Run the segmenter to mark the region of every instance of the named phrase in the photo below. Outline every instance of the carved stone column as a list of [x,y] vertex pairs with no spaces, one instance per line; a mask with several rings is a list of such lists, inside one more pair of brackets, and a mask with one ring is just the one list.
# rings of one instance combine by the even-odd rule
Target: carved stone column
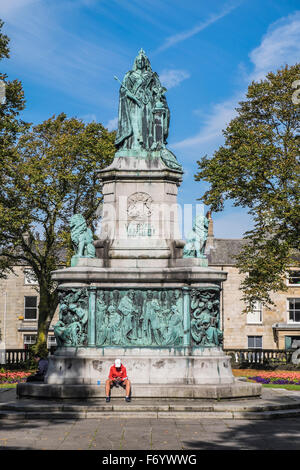
[[96,345],[96,314],[95,316],[96,308],[96,288],[94,287],[90,287],[89,290],[89,304],[88,325],[88,346],[91,347],[95,347]]
[[184,288],[182,289],[183,295],[183,320],[184,336],[183,343],[184,347],[189,347],[190,345],[190,289],[188,288]]

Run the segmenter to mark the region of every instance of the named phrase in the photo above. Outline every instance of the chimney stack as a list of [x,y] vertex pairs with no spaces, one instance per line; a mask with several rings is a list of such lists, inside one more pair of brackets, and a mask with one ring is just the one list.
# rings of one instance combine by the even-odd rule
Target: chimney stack
[[208,230],[208,237],[212,237],[212,238],[214,237],[213,228],[213,220],[211,215],[211,211],[208,211],[207,213],[207,217],[209,221]]

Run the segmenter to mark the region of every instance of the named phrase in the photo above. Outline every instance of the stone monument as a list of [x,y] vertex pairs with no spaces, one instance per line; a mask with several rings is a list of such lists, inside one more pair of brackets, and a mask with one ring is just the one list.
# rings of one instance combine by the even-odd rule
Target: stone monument
[[166,90],[161,84],[158,76],[152,69],[146,54],[141,50],[135,60],[133,67],[120,83],[118,128],[116,138],[116,152],[112,164],[98,173],[103,185],[103,205],[100,237],[92,243],[92,235],[81,214],[73,216],[70,223],[75,252],[70,267],[53,272],[53,279],[58,282],[60,310],[58,323],[54,327],[58,347],[54,355],[50,356],[48,372],[44,384],[23,384],[18,390],[19,395],[58,397],[80,397],[105,396],[104,386],[111,364],[119,356],[125,365],[132,384],[132,397],[167,397],[213,398],[238,397],[259,395],[261,387],[234,380],[229,358],[222,350],[222,327],[220,317],[220,292],[227,275],[224,271],[209,268],[204,253],[209,220],[204,215],[197,217],[186,242],[180,238],[178,218],[177,192],[182,180],[183,170],[175,155],[167,148],[170,114],[165,95]]

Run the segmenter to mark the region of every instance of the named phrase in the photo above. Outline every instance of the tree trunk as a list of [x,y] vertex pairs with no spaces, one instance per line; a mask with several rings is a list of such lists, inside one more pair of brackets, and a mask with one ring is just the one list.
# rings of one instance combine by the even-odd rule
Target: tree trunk
[[58,304],[58,300],[56,291],[51,291],[49,286],[44,282],[40,282],[40,295],[39,310],[38,325],[37,340],[33,348],[34,353],[40,355],[44,357],[48,355],[47,340],[49,328],[54,315]]

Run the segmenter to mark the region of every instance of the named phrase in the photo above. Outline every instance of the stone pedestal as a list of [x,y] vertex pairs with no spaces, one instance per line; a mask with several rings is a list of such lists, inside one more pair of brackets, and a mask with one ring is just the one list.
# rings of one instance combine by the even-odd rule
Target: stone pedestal
[[[102,184],[103,202],[100,233],[93,246],[91,233],[80,214],[74,214],[71,223],[71,236],[76,252],[72,259],[71,267],[53,272],[53,278],[58,284],[60,306],[59,321],[54,327],[59,349],[50,357],[46,383],[39,386],[19,387],[19,395],[28,393],[61,397],[79,394],[83,397],[103,395],[103,385],[116,358],[120,358],[125,366],[133,388],[133,396],[172,397],[220,397],[249,396],[257,394],[257,387],[237,385],[233,377],[229,359],[222,350],[223,335],[220,314],[220,293],[227,274],[223,271],[209,268],[204,254],[208,221],[204,215],[198,214],[186,246],[179,231],[180,208],[177,203],[177,191],[182,180],[183,170],[176,157],[167,147],[170,114],[165,95],[166,90],[162,85],[142,49],[135,60],[133,69],[125,75],[119,94],[119,118],[115,144],[118,149],[111,165],[98,173]],[[95,384],[100,380],[102,385],[95,391]]]
[[220,319],[220,292],[227,275],[224,271],[208,268],[206,258],[181,258],[185,241],[181,241],[178,225],[177,189],[181,181],[182,171],[169,168],[154,152],[150,158],[116,157],[111,166],[101,172],[104,200],[101,234],[95,243],[97,258],[73,257],[72,267],[53,272],[53,279],[58,282],[60,295],[60,320],[54,328],[59,348],[49,359],[49,367],[44,386],[21,387],[18,392],[21,397],[30,394],[61,398],[75,396],[85,397],[104,396],[104,385],[115,359],[119,357],[126,368],[132,384],[132,392],[134,397],[190,397],[207,398],[251,396],[257,395],[258,388],[236,382],[232,374],[229,357],[222,352],[222,335]]
[[193,385],[234,384],[230,363],[230,357],[226,356],[220,348],[205,348],[192,351],[188,348],[177,349],[123,348],[62,348],[51,358],[50,365],[45,381],[49,384],[57,384],[96,385],[98,381],[104,383],[107,378],[110,368],[116,357],[121,357],[123,363],[126,367],[129,378],[134,385],[140,384],[149,385]]
[[[99,239],[95,244],[98,258],[106,260],[106,265],[111,267],[132,266],[132,260],[138,259],[151,260],[158,259],[162,260],[161,267],[169,264],[165,261],[175,257],[181,257],[183,244],[180,240],[177,197],[178,187],[182,179],[182,171],[172,169],[167,167],[159,156],[159,152],[152,152],[148,158],[126,157],[116,157],[111,165],[99,173],[103,184],[103,205],[101,231]],[[155,263],[156,268],[161,265]]]

